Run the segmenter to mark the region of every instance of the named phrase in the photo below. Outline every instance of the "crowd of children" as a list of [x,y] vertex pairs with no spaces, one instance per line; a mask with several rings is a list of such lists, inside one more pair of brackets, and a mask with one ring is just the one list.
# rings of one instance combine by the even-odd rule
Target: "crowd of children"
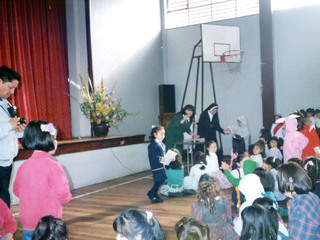
[[[191,205],[191,217],[185,217],[178,221],[175,227],[178,239],[304,239],[320,239],[320,160],[319,139],[316,134],[319,127],[320,108],[312,112],[309,108],[304,117],[300,111],[284,118],[277,114],[271,130],[261,129],[258,142],[249,145],[249,133],[246,118],[240,117],[237,121],[237,126],[228,127],[225,132],[234,134],[231,161],[222,161],[220,165],[216,152],[218,148],[217,143],[213,141],[206,142],[206,153],[196,151],[194,164],[189,173],[186,177],[182,159],[182,152],[174,148],[169,149],[176,154],[168,160],[165,142],[165,129],[161,126],[152,126],[148,148],[148,156],[154,184],[146,194],[152,203],[160,203],[164,201],[159,194],[169,197],[181,197],[185,195],[196,195],[198,200]],[[51,123],[43,121],[31,121],[25,129],[22,144],[24,148],[33,151],[32,157],[20,166],[13,184],[13,191],[20,200],[19,213],[23,229],[23,240],[58,239],[64,240],[68,238],[67,228],[62,219],[62,204],[69,202],[71,197],[67,178],[60,164],[53,160],[52,156],[57,148],[57,128]],[[127,209],[113,221],[113,227],[117,235],[117,239],[157,239],[161,240],[166,238],[161,226],[153,213],[141,211],[137,209]],[[12,240],[17,224],[8,206],[0,198],[0,239]],[[238,216],[233,217],[229,200],[223,195],[221,189],[232,189],[232,202],[239,210]],[[286,224],[283,218],[287,217]]]

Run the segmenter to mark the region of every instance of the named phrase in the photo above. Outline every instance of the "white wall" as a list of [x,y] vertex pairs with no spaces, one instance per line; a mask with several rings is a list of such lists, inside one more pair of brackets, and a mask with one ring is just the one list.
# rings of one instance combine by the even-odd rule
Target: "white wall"
[[[74,189],[94,184],[140,172],[145,171],[150,169],[147,151],[147,143],[142,144],[138,144],[119,147],[102,149],[76,153],[59,155],[54,157],[62,166],[68,178],[70,189]],[[19,199],[12,193],[12,186],[18,170],[21,165],[24,161],[14,161],[11,180],[10,189],[12,200],[10,201],[14,204],[18,203]]]
[[[128,116],[120,125],[121,131],[120,133],[113,129],[109,132],[110,135],[135,134],[144,134],[148,137],[150,133],[151,126],[159,123],[158,117],[159,113],[158,92],[158,85],[163,84],[162,67],[162,63],[160,11],[159,0],[123,0],[119,1],[115,0],[90,0],[92,55],[94,80],[99,82],[102,78],[106,86],[111,88],[116,81],[115,98],[122,98],[122,107],[131,113],[140,112],[140,116]],[[85,36],[82,31],[84,28],[82,20],[80,19],[74,24],[68,24],[68,40],[71,39],[68,45],[74,48],[74,42],[80,46],[75,52],[71,52],[72,56],[77,54],[77,51],[86,51],[86,44],[84,40]],[[89,122],[85,123],[81,112],[77,109],[79,105],[73,104],[72,118],[73,136],[90,136],[89,126]],[[67,4],[67,10],[68,16],[72,17],[74,11],[84,19],[84,15],[83,0],[67,0],[73,2],[73,4]],[[81,55],[81,59],[77,56],[68,62],[72,69],[80,69],[84,73],[87,68],[78,67],[86,61],[85,55]],[[82,124],[86,124],[87,131],[80,131],[76,129],[83,127]],[[78,34],[74,40],[73,37],[74,33]],[[77,98],[81,101],[79,94]],[[72,20],[77,20],[75,16]]]
[[[217,22],[213,23],[219,25],[240,26],[241,49],[245,52],[242,58],[242,63],[238,64],[218,63],[213,63],[213,71],[217,102],[219,106],[219,113],[220,123],[223,128],[236,124],[236,118],[242,115],[247,116],[249,128],[252,136],[251,142],[258,140],[258,133],[262,125],[262,103],[261,90],[260,50],[259,29],[259,15],[251,16]],[[167,56],[164,63],[166,70],[165,83],[170,84],[175,84],[176,88],[176,108],[180,109],[187,78],[193,48],[201,37],[199,24],[194,26],[185,27],[174,29],[166,30],[166,43],[164,51]],[[211,80],[208,63],[205,63],[205,81],[204,108],[214,101],[213,97]],[[194,62],[186,96],[185,104],[194,104],[196,75],[196,62]],[[231,150],[231,137],[222,135],[224,150],[224,154],[229,154]],[[201,112],[200,98],[197,100],[197,112],[199,116]],[[197,95],[200,97],[200,91]]]
[[274,38],[274,51],[275,89],[276,111],[285,116],[298,109],[305,109],[311,107],[320,107],[320,49],[320,29],[318,25],[320,21],[320,5],[314,5],[305,7],[279,11],[274,12],[273,16]]

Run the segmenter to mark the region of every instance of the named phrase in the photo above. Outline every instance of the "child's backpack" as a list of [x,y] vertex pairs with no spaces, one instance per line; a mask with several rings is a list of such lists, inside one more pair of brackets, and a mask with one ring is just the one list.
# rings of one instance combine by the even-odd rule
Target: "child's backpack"
[[[245,200],[245,199],[244,195],[240,192],[238,187],[236,186],[234,186],[232,193],[232,201],[239,209],[240,207]],[[239,169],[235,169],[238,171],[239,177],[240,179],[240,173]]]

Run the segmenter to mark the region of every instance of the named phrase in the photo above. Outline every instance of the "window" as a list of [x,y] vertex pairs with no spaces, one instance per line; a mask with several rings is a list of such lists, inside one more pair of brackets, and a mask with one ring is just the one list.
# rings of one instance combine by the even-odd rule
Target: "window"
[[250,15],[257,14],[259,13],[259,0],[165,0],[165,28],[168,29],[185,26],[227,19]]

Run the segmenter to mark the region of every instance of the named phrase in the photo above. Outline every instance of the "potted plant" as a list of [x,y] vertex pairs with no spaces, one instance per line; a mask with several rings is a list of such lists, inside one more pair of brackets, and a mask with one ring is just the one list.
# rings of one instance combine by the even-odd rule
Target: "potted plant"
[[90,91],[80,74],[81,87],[68,78],[68,80],[71,84],[79,88],[82,94],[83,102],[80,103],[80,108],[85,117],[89,119],[92,124],[94,130],[95,136],[106,136],[110,128],[113,127],[119,131],[120,131],[119,122],[122,122],[125,117],[140,114],[138,113],[130,113],[123,109],[121,105],[122,98],[115,98],[114,91],[116,84],[115,82],[111,91],[104,85],[103,80],[102,80],[99,86],[93,86],[93,85],[90,79],[88,79],[88,83],[90,87]]

